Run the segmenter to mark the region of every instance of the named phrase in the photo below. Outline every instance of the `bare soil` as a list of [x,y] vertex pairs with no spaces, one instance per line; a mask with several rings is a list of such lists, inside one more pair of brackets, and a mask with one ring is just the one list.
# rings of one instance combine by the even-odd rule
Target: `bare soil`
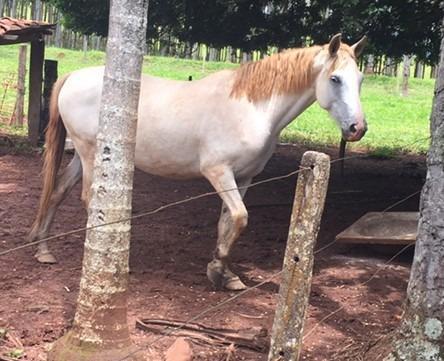
[[[206,278],[206,265],[210,261],[215,242],[220,200],[213,196],[190,202],[133,222],[131,258],[129,317],[132,335],[149,359],[156,361],[175,340],[173,336],[161,338],[135,329],[135,319],[140,318],[161,318],[185,321],[206,308],[230,297],[233,293],[213,290]],[[393,248],[381,246],[332,245],[316,255],[312,290],[306,325],[302,360],[319,361],[365,360],[364,354],[380,337],[396,327],[400,319],[412,254],[411,250],[404,252],[385,268],[380,269],[394,253]],[[34,247],[28,248],[0,257],[0,327],[8,330],[11,336],[0,342],[0,355],[24,345],[23,360],[45,360],[45,350],[70,327],[74,314],[81,272],[83,232],[52,242],[52,248],[59,261],[57,265],[40,265],[33,259]],[[401,158],[383,160],[366,157],[347,160],[345,176],[341,177],[337,163],[333,166],[328,195],[317,248],[331,243],[337,234],[367,212],[380,211],[420,189],[424,183],[425,161],[422,157],[405,156]],[[280,271],[285,247],[296,177],[250,188],[245,199],[250,213],[248,228],[236,244],[233,255],[234,269],[250,287]],[[0,149],[0,252],[23,244],[36,212],[41,186],[41,157],[35,152],[13,152],[8,141]],[[241,329],[252,327],[264,327],[270,334],[277,298],[279,279],[274,279],[197,321],[207,326]],[[206,181],[171,181],[136,172],[134,198],[134,214],[211,190]],[[86,214],[80,201],[80,188],[79,184],[60,208],[52,230],[55,234],[85,226]],[[280,146],[262,174],[256,180],[282,175],[297,169],[305,147]],[[267,354],[244,350],[193,345],[195,360],[267,360]],[[418,211],[419,194],[392,209],[398,211]],[[336,158],[338,149],[319,149]]]

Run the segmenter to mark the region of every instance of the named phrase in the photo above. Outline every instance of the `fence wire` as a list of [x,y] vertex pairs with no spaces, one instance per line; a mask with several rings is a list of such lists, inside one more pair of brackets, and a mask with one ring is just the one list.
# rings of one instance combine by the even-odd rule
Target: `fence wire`
[[15,106],[17,83],[17,73],[13,72],[0,72],[0,122],[7,124],[10,124],[13,118],[15,110]]
[[[127,360],[132,356],[136,354],[147,350],[158,342],[164,338],[172,335],[190,323],[198,320],[204,316],[226,305],[277,278],[282,274],[283,270],[280,270],[261,282],[240,292],[213,306],[211,306],[184,322],[184,324],[178,327],[165,327],[161,335],[157,337],[152,341],[143,347],[138,348],[123,358],[118,359],[114,361],[122,361]],[[353,289],[357,289],[371,282],[383,270],[393,263],[394,260],[416,243],[412,242],[404,247],[375,271],[367,280],[350,288]],[[347,305],[343,305],[338,308],[324,317],[311,328],[303,337],[304,340],[313,334],[319,326],[323,324],[332,317],[344,309]],[[410,199],[421,192],[417,191],[388,206],[381,212],[384,213]],[[314,251],[314,255],[315,255],[327,249],[335,244],[337,240],[335,240]],[[342,286],[338,286],[334,288],[339,288]]]
[[[299,173],[303,170],[311,171],[311,168],[298,167],[300,168],[284,175],[268,178],[251,184],[246,186],[225,190],[221,192],[214,191],[201,194],[164,205],[152,210],[146,211],[130,217],[110,222],[92,226],[79,228],[42,239],[0,252],[0,257],[38,244],[44,242],[57,240],[69,235],[113,224],[130,221],[134,219],[145,217],[158,213],[169,208],[191,202],[195,200],[235,190],[248,189],[262,184],[269,183],[289,178]],[[208,308],[187,320],[184,324],[178,327],[166,327],[163,333],[148,344],[143,347],[140,347],[125,357],[114,361],[123,361],[140,352],[145,351],[162,339],[173,334],[192,322],[194,322],[206,315],[228,304],[280,276],[284,271],[280,270],[256,285],[248,288],[221,302]],[[368,280],[353,287],[354,288],[360,287],[369,283],[385,268],[389,265],[400,255],[415,243],[411,243],[402,249],[377,270]],[[317,328],[343,309],[345,304],[323,318],[311,329],[304,335],[303,339],[305,339],[315,332]],[[420,191],[417,191],[388,206],[383,212],[386,212],[391,209],[420,193]],[[366,157],[366,155],[352,155],[354,156],[343,157],[330,161],[330,164],[346,160]],[[317,249],[313,254],[317,254],[334,245],[337,241],[335,240]]]

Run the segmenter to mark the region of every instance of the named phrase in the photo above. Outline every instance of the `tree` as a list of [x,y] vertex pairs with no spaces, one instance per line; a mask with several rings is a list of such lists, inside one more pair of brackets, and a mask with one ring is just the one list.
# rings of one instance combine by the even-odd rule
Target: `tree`
[[326,42],[331,35],[341,31],[346,39],[350,40],[358,38],[365,33],[369,39],[369,45],[367,52],[376,55],[384,55],[399,59],[405,54],[415,55],[421,60],[430,64],[438,63],[440,38],[439,30],[443,14],[442,1],[436,0],[312,0],[310,11],[312,36],[316,43]]
[[414,259],[408,287],[403,319],[399,328],[393,336],[390,348],[390,354],[383,359],[387,361],[444,361],[444,276],[443,272],[444,258],[444,106],[444,35],[441,42],[441,50],[438,77],[435,88],[435,94],[431,119],[431,128],[432,140],[427,159],[427,178],[421,194],[420,217]]
[[[130,217],[138,103],[139,99],[141,72],[146,31],[146,19],[148,0],[112,0],[105,72],[101,102],[99,129],[93,175],[92,196],[89,205],[88,226],[96,225]],[[105,226],[89,230],[86,235],[82,274],[77,309],[72,329],[66,335],[56,342],[49,355],[49,360],[61,361],[114,360],[128,356],[134,349],[130,339],[127,321],[127,301],[130,225],[129,221]],[[137,359],[134,355],[131,360]]]

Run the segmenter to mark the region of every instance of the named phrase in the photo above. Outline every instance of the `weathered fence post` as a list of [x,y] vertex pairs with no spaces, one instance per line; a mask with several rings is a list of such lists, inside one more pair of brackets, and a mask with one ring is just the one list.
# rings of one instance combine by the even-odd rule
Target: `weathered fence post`
[[42,83],[44,55],[44,43],[43,38],[31,42],[30,61],[29,92],[28,117],[28,135],[30,142],[33,146],[37,146],[39,137],[39,131],[41,111]]
[[43,98],[43,102],[41,118],[39,129],[39,141],[44,142],[45,138],[44,133],[49,121],[49,116],[50,98],[53,86],[57,79],[58,75],[58,62],[54,60],[45,60],[44,65],[44,75]]
[[26,67],[27,46],[22,44],[19,48],[19,62],[18,71],[17,90],[15,112],[15,117],[14,124],[20,126],[24,124],[24,111],[25,89]]
[[313,262],[313,250],[319,228],[327,190],[330,170],[330,159],[328,155],[321,153],[309,151],[303,155],[301,166],[302,170],[297,183],[284,261],[282,277],[279,294],[279,299],[273,326],[269,356],[268,361],[297,361],[302,347],[303,324],[310,294]]

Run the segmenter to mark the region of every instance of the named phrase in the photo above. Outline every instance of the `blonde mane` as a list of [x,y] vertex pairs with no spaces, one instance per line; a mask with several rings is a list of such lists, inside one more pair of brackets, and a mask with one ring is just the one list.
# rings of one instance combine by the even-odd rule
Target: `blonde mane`
[[[295,93],[307,87],[313,82],[316,75],[313,68],[313,60],[320,51],[328,49],[328,44],[323,46],[316,46],[305,48],[290,49],[255,62],[246,63],[236,70],[233,84],[230,96],[234,98],[239,98],[245,95],[248,100],[254,102],[269,98],[274,94],[284,94]],[[355,59],[353,51],[350,47],[345,44],[341,44],[340,50],[331,65],[330,72],[340,66],[346,58],[351,57]]]
[[246,96],[248,100],[253,102],[269,98],[273,93],[278,94],[294,93],[308,86],[313,80],[313,62],[314,58],[323,47],[317,46],[306,48],[290,49],[280,53],[271,56],[259,61],[244,64],[235,71],[235,77],[233,87],[230,95],[235,98]]

